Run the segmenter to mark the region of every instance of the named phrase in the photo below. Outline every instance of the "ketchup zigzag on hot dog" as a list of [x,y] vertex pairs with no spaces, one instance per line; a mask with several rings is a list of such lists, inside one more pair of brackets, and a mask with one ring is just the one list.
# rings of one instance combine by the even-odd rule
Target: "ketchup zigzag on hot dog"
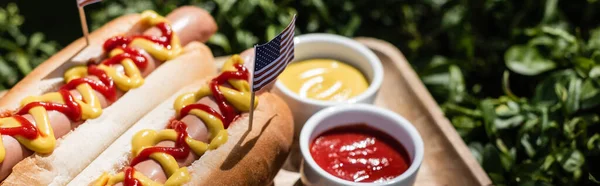
[[[108,24],[91,34],[92,46],[101,45],[104,55],[92,55],[85,50],[76,57],[98,60],[104,57],[99,64],[91,64],[72,67],[64,72],[63,78],[41,79],[65,62],[52,58],[47,61],[21,82],[0,101],[1,108],[11,108],[19,94],[30,94],[22,100],[15,112],[8,112],[0,120],[0,133],[2,137],[0,143],[0,178],[5,178],[13,169],[13,173],[2,183],[9,185],[34,185],[65,184],[106,148],[111,143],[145,113],[181,87],[195,79],[213,75],[215,69],[211,53],[206,46],[196,41],[206,41],[216,30],[216,25],[208,13],[198,8],[186,7],[176,10],[165,18],[151,11],[147,11],[139,15],[125,16]],[[118,30],[123,27],[131,29],[123,33],[111,33],[112,29]],[[102,45],[98,41],[98,36],[106,40]],[[28,91],[33,86],[44,90]],[[40,69],[55,65],[54,69]],[[61,86],[55,81],[65,81]],[[44,94],[40,96],[33,96],[39,92]],[[59,52],[60,56],[69,52]],[[72,50],[72,46],[64,50]]]
[[220,74],[207,80],[195,83],[183,89],[176,95],[168,99],[144,117],[118,139],[74,179],[68,185],[76,185],[198,185],[266,185],[270,183],[285,160],[292,142],[293,132],[293,123],[290,110],[280,98],[268,92],[259,92],[257,95],[254,122],[250,127],[247,112],[250,108],[250,87],[248,83],[249,71],[245,68],[244,61],[251,61],[251,51],[243,53],[242,57],[235,55],[226,61]]

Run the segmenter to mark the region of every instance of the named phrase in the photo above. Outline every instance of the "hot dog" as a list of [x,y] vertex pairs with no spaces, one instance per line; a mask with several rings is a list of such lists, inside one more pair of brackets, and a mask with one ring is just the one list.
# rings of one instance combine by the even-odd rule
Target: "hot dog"
[[[258,92],[253,124],[250,127],[248,114],[250,99],[248,80],[248,70],[242,64],[252,61],[252,50],[244,52],[241,56],[234,55],[224,65],[219,75],[193,84],[181,90],[174,96],[168,99],[136,123],[75,178],[67,185],[134,185],[138,183],[145,185],[268,185],[284,162],[292,143],[293,131],[293,122],[290,110],[280,98],[266,91]],[[220,101],[226,100],[225,105],[232,106],[233,110],[228,111]],[[211,88],[218,84],[220,88]]]
[[0,150],[0,180],[11,175],[2,182],[7,185],[36,185],[65,184],[78,173],[120,135],[147,112],[180,88],[196,79],[213,75],[216,70],[210,50],[200,42],[206,41],[216,30],[216,25],[210,14],[201,9],[192,7],[183,7],[174,11],[165,18],[151,11],[138,14],[123,16],[107,24],[90,35],[90,45],[71,59],[84,65],[71,67],[63,71],[64,77],[58,77],[51,72],[61,70],[63,64],[83,46],[83,39],[76,41],[42,64],[20,82],[0,100],[0,108],[15,110],[5,112],[0,120],[0,132],[2,139]]

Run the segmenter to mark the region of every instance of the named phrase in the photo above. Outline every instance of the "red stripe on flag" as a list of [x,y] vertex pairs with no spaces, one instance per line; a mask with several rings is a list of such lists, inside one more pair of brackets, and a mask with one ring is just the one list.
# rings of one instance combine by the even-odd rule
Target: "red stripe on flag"
[[[266,77],[254,77],[261,80],[255,81],[254,82],[254,87],[259,87],[266,82],[269,82],[276,78],[278,75],[282,73],[287,65],[287,63],[293,55],[289,54],[291,55],[286,55],[282,60],[281,58],[281,62],[277,63],[277,65],[275,65],[276,70],[272,73],[266,75]],[[264,78],[266,79],[261,79]]]
[[295,20],[296,22],[295,16],[292,20],[292,22],[284,29],[285,30],[281,32],[287,32],[290,28],[295,27]]
[[255,88],[260,88],[276,79],[283,71],[287,65],[283,64],[278,66],[278,71],[276,73],[270,74],[270,76],[260,81],[256,82],[255,81],[255,85],[252,87]]
[[82,7],[84,6],[98,2],[102,1],[100,0],[78,0],[78,6]]
[[253,91],[258,91],[264,86],[275,80],[285,69],[289,63],[294,57],[294,45],[293,41],[294,37],[296,16],[294,15],[291,23],[283,30],[281,34],[276,37],[280,37],[279,50],[280,56],[272,62],[258,71],[254,72],[253,79],[253,85],[252,87]]
[[254,75],[254,77],[258,77],[260,80],[265,73],[270,73],[273,66],[276,64],[282,63],[287,64],[287,62],[283,60],[287,58],[286,57],[290,55],[290,48],[292,47],[289,47],[285,50],[281,52],[283,52],[281,56],[276,59],[275,60],[275,61],[270,64],[269,64],[264,68],[260,70],[262,70],[261,72]]
[[266,67],[262,68],[260,72],[254,74],[256,75],[253,76],[258,77],[263,76],[264,74],[268,72],[273,68],[273,64],[277,63],[281,63],[281,60],[277,60],[278,59],[282,59],[286,57],[283,57],[287,55],[286,53],[290,50],[290,47],[287,47],[284,51],[280,51],[282,54],[282,56],[274,60],[276,60],[276,61],[273,62],[267,65]]

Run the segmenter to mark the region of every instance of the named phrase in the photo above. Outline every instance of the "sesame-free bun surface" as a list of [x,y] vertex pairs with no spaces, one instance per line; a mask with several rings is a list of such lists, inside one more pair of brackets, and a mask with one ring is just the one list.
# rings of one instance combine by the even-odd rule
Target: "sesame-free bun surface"
[[[177,34],[182,38],[187,39],[189,43],[183,47],[183,53],[175,59],[165,62],[146,77],[143,85],[126,93],[115,102],[103,110],[103,114],[97,118],[88,120],[57,141],[54,151],[49,154],[35,154],[14,165],[12,174],[2,182],[2,185],[65,185],[91,162],[134,123],[164,100],[183,87],[199,79],[213,76],[216,72],[213,55],[208,47],[199,41],[206,41],[216,30],[216,25],[210,14],[200,8],[184,7],[174,11],[175,15],[183,18],[192,26],[184,32]],[[90,45],[77,54],[85,45],[85,40],[79,39],[40,65],[13,88],[0,101],[0,108],[7,110],[17,109],[22,99],[28,96],[40,95],[57,89],[63,82],[62,73],[73,65],[62,65],[71,58],[72,64],[86,64],[90,59],[99,57],[103,55],[102,45],[105,40],[116,35],[127,35],[143,33],[149,27],[138,22],[140,18],[139,13],[120,17],[112,21],[90,34]],[[194,32],[195,35],[181,37],[188,32]],[[204,21],[201,25],[194,21]]]
[[[255,110],[253,126],[249,126],[249,113],[244,113],[233,122],[228,129],[228,141],[217,149],[208,151],[188,167],[192,177],[191,181],[186,185],[268,185],[272,180],[285,161],[292,143],[293,131],[293,122],[291,112],[287,105],[277,96],[267,91],[258,95],[259,104]],[[170,119],[174,118],[176,113],[172,105],[178,95],[196,90],[200,87],[206,85],[207,80],[202,80],[184,88],[161,104],[141,119],[118,139],[74,179],[68,184],[73,186],[84,185],[90,185],[103,173],[115,174],[128,165],[131,158],[131,138],[142,129],[161,130],[165,129]]]

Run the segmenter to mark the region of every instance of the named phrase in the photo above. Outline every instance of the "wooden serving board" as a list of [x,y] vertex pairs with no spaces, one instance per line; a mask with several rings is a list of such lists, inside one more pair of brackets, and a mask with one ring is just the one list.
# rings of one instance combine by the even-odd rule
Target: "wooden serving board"
[[[375,105],[392,110],[409,120],[417,129],[423,138],[425,147],[425,154],[424,161],[418,173],[415,186],[487,186],[493,183],[471,154],[468,148],[441,110],[401,52],[390,43],[372,38],[356,38],[356,40],[370,48],[380,59],[383,64],[385,74],[383,83],[375,101]],[[302,185],[299,173],[282,169],[274,179],[274,186],[297,186]],[[215,60],[221,64],[228,57],[219,57]]]

